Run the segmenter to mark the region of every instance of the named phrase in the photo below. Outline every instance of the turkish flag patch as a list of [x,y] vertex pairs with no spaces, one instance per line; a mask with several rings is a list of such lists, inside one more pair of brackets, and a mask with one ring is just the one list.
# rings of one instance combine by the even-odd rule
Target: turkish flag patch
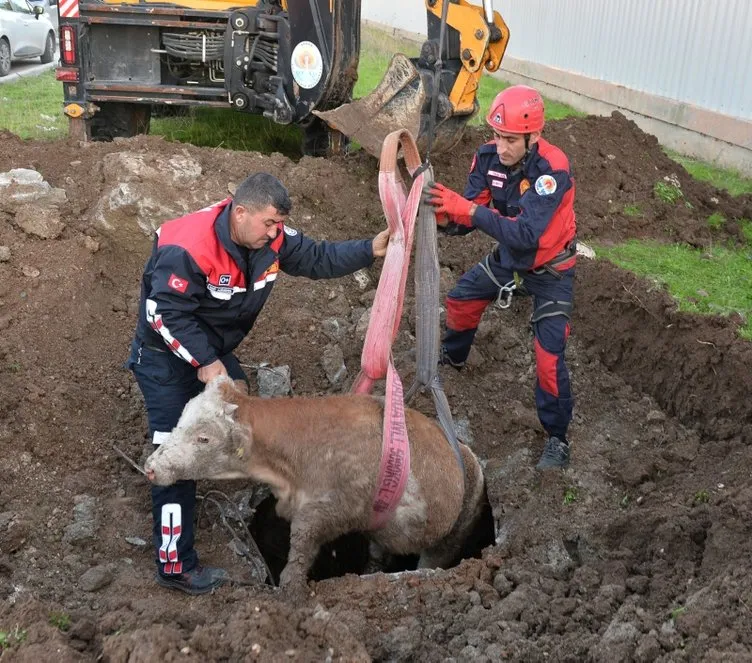
[[188,281],[185,279],[180,277],[173,273],[172,273],[168,280],[168,286],[172,289],[177,291],[181,293],[185,292],[188,286]]

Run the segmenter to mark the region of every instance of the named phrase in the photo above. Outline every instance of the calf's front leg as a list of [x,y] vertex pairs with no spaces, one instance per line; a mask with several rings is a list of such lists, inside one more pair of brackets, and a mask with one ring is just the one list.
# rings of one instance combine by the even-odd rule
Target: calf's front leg
[[306,588],[308,571],[314,562],[321,546],[334,540],[338,537],[353,530],[353,524],[348,517],[351,512],[337,500],[325,500],[318,502],[310,502],[293,515],[291,522],[290,549],[287,563],[280,576],[280,587],[295,594],[302,594]]
[[300,593],[306,588],[307,574],[317,555],[321,545],[314,527],[307,522],[296,517],[291,524],[290,547],[287,563],[280,575],[280,587],[289,591]]

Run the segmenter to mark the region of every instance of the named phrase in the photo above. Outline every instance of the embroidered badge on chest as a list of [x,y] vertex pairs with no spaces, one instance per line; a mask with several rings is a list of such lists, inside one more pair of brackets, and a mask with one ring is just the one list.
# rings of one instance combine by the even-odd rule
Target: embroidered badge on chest
[[541,196],[551,195],[557,190],[557,184],[555,179],[550,175],[542,175],[535,181],[535,191]]

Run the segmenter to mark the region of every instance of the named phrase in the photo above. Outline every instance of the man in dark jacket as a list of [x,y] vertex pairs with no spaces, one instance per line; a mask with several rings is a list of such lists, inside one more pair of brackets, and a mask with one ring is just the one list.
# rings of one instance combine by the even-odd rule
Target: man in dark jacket
[[563,468],[569,464],[569,443],[567,436],[573,405],[568,371],[564,356],[573,301],[574,270],[576,257],[574,199],[575,187],[566,155],[541,137],[544,121],[544,106],[540,94],[530,87],[520,85],[507,88],[497,95],[486,118],[494,133],[493,140],[479,148],[474,156],[463,197],[440,184],[431,185],[429,202],[434,205],[439,225],[449,234],[465,234],[477,228],[499,241],[495,250],[461,277],[446,299],[447,327],[442,346],[442,362],[461,370],[467,358],[483,312],[494,299],[505,309],[513,291],[525,292],[533,297],[532,325],[536,360],[537,378],[535,393],[538,416],[549,436],[537,469]]
[[[217,376],[228,375],[234,379],[248,380],[233,352],[251,329],[269,296],[279,272],[316,279],[344,276],[372,264],[375,257],[384,256],[390,236],[387,229],[371,240],[352,240],[340,242],[316,242],[285,224],[292,205],[287,190],[278,179],[264,172],[249,177],[238,186],[233,197],[189,215],[166,222],[160,227],[142,279],[139,318],[127,365],[131,369],[143,394],[153,443],[162,444],[178,421],[185,404]],[[195,481],[181,481],[169,487],[152,486],[153,538],[157,560],[157,583],[193,594],[207,593],[227,581],[224,569],[200,566],[194,544]]]

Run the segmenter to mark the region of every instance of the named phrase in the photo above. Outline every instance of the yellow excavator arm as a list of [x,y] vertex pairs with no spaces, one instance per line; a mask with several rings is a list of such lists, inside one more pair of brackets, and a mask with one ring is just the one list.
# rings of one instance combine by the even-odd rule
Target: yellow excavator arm
[[[415,136],[421,150],[426,146],[437,59],[442,56],[432,149],[436,152],[446,151],[457,143],[467,122],[478,111],[477,92],[483,71],[493,72],[499,68],[509,39],[509,31],[501,16],[490,8],[490,0],[484,0],[484,7],[461,0],[425,0],[428,17],[428,38],[423,44],[418,59],[396,53],[381,83],[366,97],[328,111],[313,110],[314,114],[326,121],[332,128],[355,140],[371,154],[378,157],[385,136],[395,129],[406,128]],[[443,52],[439,53],[440,23],[444,1],[448,2]]]

